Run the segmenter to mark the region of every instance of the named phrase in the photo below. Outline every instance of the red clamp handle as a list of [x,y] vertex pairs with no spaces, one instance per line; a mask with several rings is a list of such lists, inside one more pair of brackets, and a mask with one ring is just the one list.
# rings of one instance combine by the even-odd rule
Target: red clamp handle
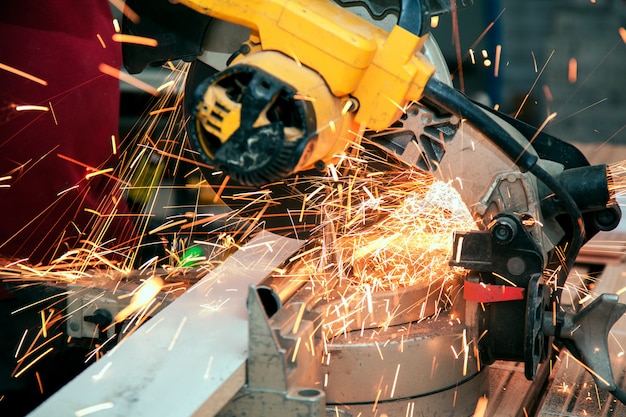
[[482,303],[499,302],[521,300],[525,299],[525,289],[521,287],[517,287],[502,285],[495,285],[469,281],[466,280],[464,284],[464,298],[467,300]]

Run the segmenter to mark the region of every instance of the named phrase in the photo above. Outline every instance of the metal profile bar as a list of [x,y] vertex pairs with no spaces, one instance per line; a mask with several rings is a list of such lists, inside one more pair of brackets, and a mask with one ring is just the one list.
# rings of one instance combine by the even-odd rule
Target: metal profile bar
[[61,389],[29,415],[32,417],[67,416],[83,417],[94,413],[99,417],[211,416],[218,412],[245,382],[245,367],[248,345],[248,326],[246,304],[249,286],[257,284],[292,255],[304,242],[275,235],[268,232],[262,232],[230,257],[184,294],[156,315],[119,345]]

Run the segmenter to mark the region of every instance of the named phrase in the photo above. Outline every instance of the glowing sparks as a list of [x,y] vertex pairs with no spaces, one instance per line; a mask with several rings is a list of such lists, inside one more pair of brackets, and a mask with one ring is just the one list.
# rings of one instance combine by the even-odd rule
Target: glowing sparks
[[57,119],[56,114],[52,105],[52,102],[49,101],[48,103],[50,111],[52,115],[55,125],[59,126],[57,125],[59,124]]
[[[10,188],[11,186],[10,181],[13,177],[11,175],[7,175],[7,176],[0,177],[0,188]],[[2,184],[2,182],[10,182],[8,183]]]
[[553,100],[553,96],[551,91],[548,85],[544,85],[543,87],[543,91],[547,101],[550,102],[554,101]]
[[626,44],[626,29],[624,27],[620,27],[618,30],[620,36],[623,42]]
[[[438,182],[429,176],[408,170],[403,166],[391,165],[389,171],[374,171],[369,167],[370,157],[364,147],[355,144],[350,150],[338,157],[336,163],[328,165],[319,178],[304,178],[308,192],[297,195],[302,202],[300,214],[303,218],[310,213],[325,213],[327,221],[315,233],[322,237],[327,231],[334,236],[325,246],[315,246],[292,258],[289,262],[301,262],[309,272],[295,278],[312,284],[317,291],[329,291],[339,282],[344,303],[334,309],[336,322],[320,324],[325,335],[323,360],[330,361],[328,345],[332,337],[342,337],[355,328],[362,331],[371,324],[386,330],[398,313],[399,306],[388,303],[384,307],[384,315],[373,324],[371,318],[356,317],[363,311],[363,316],[378,314],[382,310],[377,292],[419,285],[432,286],[434,295],[427,301],[434,305],[439,297],[446,298],[446,289],[436,289],[443,282],[459,276],[459,271],[448,266],[452,235],[451,231],[475,228],[473,220],[465,216],[467,210],[450,185]],[[128,320],[122,330],[131,332],[153,312],[165,285],[162,278],[150,277],[132,294],[126,298],[131,303],[114,317],[117,322]],[[155,160],[164,165],[167,158],[178,163],[183,159],[169,144],[174,142],[171,132],[178,130],[172,127],[163,138],[150,134],[142,135],[142,146],[132,156],[119,149],[127,169],[140,171]],[[186,227],[208,226],[217,219],[228,221],[242,215],[240,211],[222,215],[213,215],[197,220],[197,214],[170,217],[161,222],[143,225],[143,235],[174,236]],[[166,101],[165,96],[171,93],[178,94],[181,90],[178,84],[165,83],[157,90],[162,92],[162,104],[147,115],[153,120],[163,116],[180,121],[180,107],[175,100]],[[93,238],[93,246],[82,252],[71,252],[60,261],[69,263],[81,260],[107,268],[117,267],[92,253],[108,249]],[[263,191],[228,194],[224,197],[249,204],[272,200],[271,191]],[[212,242],[201,242],[204,248],[221,253],[238,248],[239,242],[229,234]],[[398,395],[400,366],[398,363],[392,383],[390,373],[386,377],[389,384],[379,388],[377,400]],[[307,334],[297,339],[288,360],[295,361],[302,345],[308,350],[302,353],[315,355],[317,348],[311,335]],[[176,269],[188,241],[181,247],[168,246],[168,268]],[[299,336],[303,331],[306,318],[304,302],[290,331]],[[200,176],[196,164],[194,171],[184,172],[197,190],[209,184]],[[163,265],[164,260],[154,257],[138,268],[143,275]],[[187,318],[183,317],[171,338],[168,351],[175,348],[185,327]],[[88,173],[86,178],[114,173],[110,170],[105,170],[79,163]],[[200,365],[205,379],[210,379],[214,361],[213,356]],[[97,374],[90,376],[96,381],[107,377],[111,365],[110,361]],[[207,312],[219,311],[227,300],[201,306]],[[109,212],[98,206],[89,210],[98,215],[97,221],[104,221]],[[246,221],[258,222],[265,213],[265,208],[245,217]],[[229,185],[229,176],[224,177],[215,198],[219,198]],[[374,343],[382,361],[388,341]],[[115,136],[111,136],[111,148],[114,155],[119,151]],[[51,332],[49,318],[42,315],[42,326]],[[253,232],[246,224],[236,231],[243,235]],[[93,357],[102,356],[104,342],[93,351]],[[161,321],[149,322],[146,333],[152,331]],[[98,410],[86,407],[77,413],[87,415]],[[299,202],[293,220],[294,228],[298,225]],[[351,111],[354,103],[346,102],[343,111]],[[158,178],[148,186],[156,189],[160,186]],[[414,415],[414,404],[407,407],[407,414]],[[333,258],[333,262],[321,264],[326,257]],[[279,272],[289,277],[289,267]],[[118,73],[109,70],[109,74],[122,79]],[[324,271],[317,278],[313,271]],[[129,180],[130,175],[119,175],[123,179]],[[103,407],[114,407],[110,402]]]
[[162,288],[164,284],[163,280],[157,276],[153,276],[142,284],[135,292],[132,297],[131,301],[128,306],[127,306],[115,315],[115,321],[120,322],[124,320],[139,309],[144,307],[155,298]]
[[44,357],[53,351],[55,349],[52,347],[50,347],[38,356],[26,366],[24,367],[18,372],[13,376],[16,378],[18,378],[25,372],[38,362]]
[[95,381],[97,381],[101,380],[104,376],[105,374],[112,365],[112,362],[108,362],[97,374],[92,375],[92,379]]
[[484,417],[486,414],[488,402],[488,398],[484,395],[478,399],[473,416],[476,417]]
[[157,88],[157,91],[160,92],[176,84],[175,83],[173,80],[171,80],[164,83]]
[[28,328],[27,330],[26,328],[19,343],[14,357],[17,358],[18,356],[25,339],[28,332]]
[[98,68],[103,73],[112,77],[116,78],[148,93],[154,96],[158,95],[158,90],[152,86],[127,73],[123,72],[116,68],[104,63],[101,63]]
[[[526,102],[530,96],[535,87],[548,65],[552,58],[556,50],[552,50],[546,61],[534,81],[527,94],[526,94],[514,116],[514,118],[517,118],[521,112]],[[535,72],[537,72],[536,60],[533,52],[533,59],[535,67]]]
[[484,49],[482,50],[483,64],[486,67],[490,67],[492,63],[492,62],[489,58],[488,52]]
[[293,334],[297,334],[299,329],[300,324],[305,311],[306,305],[306,303],[302,303],[298,312],[298,314],[296,318],[292,332]]
[[294,348],[291,360],[292,363],[296,361],[297,356],[301,342],[301,337],[298,337]]
[[499,76],[500,61],[501,57],[501,51],[502,47],[499,43],[497,46],[496,44],[495,54],[494,78]]
[[[131,9],[123,0],[109,0],[112,6],[113,6],[126,16],[127,18],[135,24],[137,24],[140,22],[140,18],[138,14]],[[116,31],[119,32],[119,30]]]
[[47,322],[44,310],[41,310],[40,312],[41,322],[42,326],[41,324],[42,333],[44,338],[47,338]]
[[146,46],[154,47],[158,46],[158,42],[156,39],[139,36],[119,33],[112,34],[112,40],[116,42],[125,43],[129,43]]
[[17,111],[42,111],[46,112],[50,110],[47,106],[35,105],[19,105],[15,107],[16,112]]
[[43,386],[40,375],[38,371],[36,371],[35,374],[39,389],[40,393],[43,394],[44,392]]
[[106,49],[106,44],[103,39],[101,35],[98,33],[96,36],[101,45],[103,49]]
[[[449,185],[424,177],[421,181],[417,175],[412,182],[404,183],[403,188],[397,188],[398,194],[394,196],[394,186],[389,187],[390,191],[386,195],[386,201],[378,198],[364,184],[361,188],[365,195],[361,204],[352,204],[359,213],[366,207],[373,211],[371,216],[380,216],[376,212],[381,209],[386,213],[379,222],[365,228],[352,226],[350,222],[345,225],[353,229],[340,230],[342,236],[337,243],[340,258],[348,260],[352,265],[355,282],[375,291],[407,287],[420,283],[424,284],[440,279],[447,280],[456,275],[456,271],[448,265],[452,246],[453,232],[459,230],[472,230],[475,226],[470,214],[458,195]],[[358,220],[359,216],[355,214],[352,218]]]
[[[157,115],[163,113],[171,112],[176,110],[177,108],[177,106],[172,106],[174,107],[170,107],[157,109],[150,111],[149,116],[152,116]],[[159,91],[158,88],[157,91]]]
[[208,379],[210,375],[211,370],[214,359],[214,356],[210,356],[203,378],[206,379]]
[[74,412],[75,417],[85,417],[91,414],[110,409],[114,407],[114,402],[104,402],[80,409]]
[[571,58],[568,62],[568,82],[572,84],[576,83],[577,79],[578,68],[578,64],[576,58]]
[[179,324],[175,333],[171,340],[170,344],[168,347],[168,351],[172,351],[180,335],[187,320],[187,316],[184,316]]
[[0,69],[3,70],[7,71],[24,78],[42,85],[47,87],[48,83],[48,82],[40,78],[18,69],[13,67],[6,64],[0,63]]
[[90,179],[96,176],[102,175],[108,173],[113,172],[113,168],[108,168],[106,169],[98,170],[87,174],[85,175],[85,179]]
[[394,378],[390,395],[390,398],[394,398],[395,394],[396,386],[400,369],[401,364],[398,364],[396,370]]

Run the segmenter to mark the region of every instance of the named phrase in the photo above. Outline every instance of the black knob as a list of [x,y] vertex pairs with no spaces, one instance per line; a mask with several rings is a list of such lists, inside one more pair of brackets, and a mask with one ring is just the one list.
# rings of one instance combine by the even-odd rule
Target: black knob
[[517,224],[512,220],[508,218],[504,217],[497,220],[491,227],[491,233],[496,242],[503,244],[507,244],[511,242],[515,237],[517,233]]
[[107,309],[97,308],[91,316],[84,316],[84,321],[92,323],[97,325],[101,327],[105,327],[109,325],[113,322],[113,315]]

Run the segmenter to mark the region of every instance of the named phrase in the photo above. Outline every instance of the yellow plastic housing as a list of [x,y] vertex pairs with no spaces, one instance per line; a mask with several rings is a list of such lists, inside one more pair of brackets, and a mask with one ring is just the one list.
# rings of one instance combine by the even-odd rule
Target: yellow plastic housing
[[394,28],[389,34],[383,30],[333,3],[327,0],[180,0],[181,3],[201,13],[247,27],[252,30],[251,39],[260,41],[261,48],[266,51],[272,50],[281,52],[295,61],[312,69],[324,79],[333,95],[340,97],[351,95],[358,99],[360,107],[355,117],[356,122],[374,130],[383,130],[395,121],[406,104],[420,99],[425,85],[436,69],[419,51],[423,43],[423,39],[399,27]]
[[[312,104],[317,127],[314,137],[306,146],[298,163],[293,170],[295,172],[313,168],[314,164],[321,160],[327,162],[347,147],[348,140],[355,140],[353,132],[359,128],[354,123],[351,114],[342,110],[345,106],[345,101],[331,94],[325,82],[318,73],[299,64],[284,54],[274,51],[263,51],[251,54],[237,61],[237,65],[246,65],[258,68],[268,73],[279,75],[281,80],[295,89],[298,93],[294,100],[306,100]],[[286,134],[287,140],[299,140],[302,132],[298,132],[290,138]]]

